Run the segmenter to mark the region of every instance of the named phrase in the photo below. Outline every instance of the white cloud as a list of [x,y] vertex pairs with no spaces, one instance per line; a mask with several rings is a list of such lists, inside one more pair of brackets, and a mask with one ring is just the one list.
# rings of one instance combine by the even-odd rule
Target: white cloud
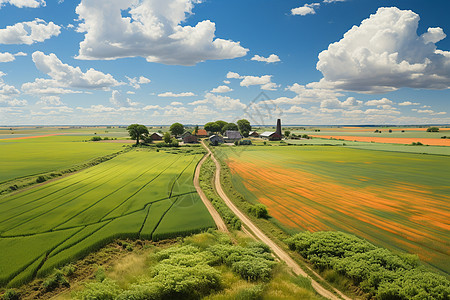
[[331,3],[340,2],[344,2],[347,0],[324,0],[323,3]]
[[270,63],[280,62],[281,61],[278,56],[279,55],[271,54],[270,56],[266,58],[258,55],[253,56],[251,59],[251,60],[256,61]]
[[224,80],[223,83],[228,84],[232,83],[228,80]]
[[337,99],[327,99],[322,101],[320,106],[321,108],[338,109],[343,109],[347,108],[351,109],[355,109],[362,105],[363,101],[356,100],[354,97],[349,97],[344,101],[340,101]]
[[418,113],[424,114],[437,115],[444,115],[448,113],[446,112],[436,112],[430,109],[420,110],[422,109],[412,109],[412,111],[414,111]]
[[383,98],[379,100],[370,100],[365,103],[365,105],[370,106],[375,106],[388,105],[392,105],[393,103],[392,101],[386,98]]
[[145,111],[149,110],[153,110],[162,109],[162,107],[158,105],[148,105],[144,107],[143,110]]
[[226,78],[231,79],[240,79],[243,77],[241,76],[237,73],[235,72],[231,72],[231,71],[227,73]]
[[15,95],[19,94],[20,92],[13,86],[5,84],[0,80],[0,95],[8,96]]
[[362,21],[361,26],[353,26],[340,41],[329,45],[328,49],[320,52],[317,69],[323,73],[324,77],[316,86],[334,87],[338,89],[365,92],[382,92],[393,91],[403,87],[437,89],[445,89],[450,88],[450,52],[437,50],[435,43],[446,37],[441,28],[430,28],[427,33],[419,37],[416,32],[418,27],[419,16],[410,10],[401,10],[395,7],[390,8],[379,8],[376,14],[371,15],[368,19]]
[[22,100],[14,99],[10,100],[6,99],[0,99],[0,107],[18,107],[25,106],[28,104],[27,100]]
[[63,101],[62,103],[59,96],[42,96],[38,102],[36,104],[40,105],[51,106],[59,106],[64,105]]
[[222,86],[219,86],[211,90],[211,93],[225,93],[233,91],[234,90],[229,87],[225,85],[220,85]]
[[196,115],[217,115],[217,112],[212,110],[206,106],[205,105],[201,105],[196,107],[195,107],[193,111]]
[[12,26],[8,26],[4,29],[0,29],[0,44],[26,44],[30,45],[37,42],[42,42],[49,39],[53,36],[58,36],[60,33],[60,29],[61,27],[51,22],[48,23],[43,20],[39,19],[35,19],[34,21],[18,23]]
[[43,0],[0,0],[0,8],[6,3],[8,3],[17,7],[22,8],[26,7],[31,8],[37,8],[41,6],[46,6],[46,2]]
[[51,77],[51,79],[36,78],[34,82],[24,83],[22,86],[22,90],[28,93],[47,94],[55,94],[78,93],[67,88],[98,89],[111,88],[109,87],[120,85],[110,74],[105,74],[92,68],[83,73],[79,67],[73,67],[60,61],[54,53],[47,55],[39,51],[37,51],[32,54],[33,61],[36,65],[37,69]]
[[158,97],[186,97],[197,96],[194,93],[190,92],[184,92],[176,94],[177,93],[169,92],[164,92],[166,93],[162,93],[158,94]]
[[142,84],[147,84],[151,82],[151,80],[143,76],[140,76],[138,79],[137,77],[131,78],[127,76],[126,77],[129,81],[130,86],[131,86],[136,89],[138,89],[140,88]]
[[292,106],[288,109],[283,111],[284,113],[293,114],[297,114],[301,113],[304,114],[308,114],[309,112],[309,110],[299,106],[294,106],[296,105]]
[[14,61],[16,56],[27,56],[27,54],[22,52],[19,52],[15,54],[10,53],[6,52],[2,53],[0,51],[0,62],[9,62]]
[[310,14],[314,14],[316,13],[315,8],[316,8],[320,7],[320,3],[314,3],[310,4],[305,4],[304,6],[295,8],[292,9],[291,12],[292,15],[297,15],[304,16]]
[[195,101],[188,104],[190,105],[209,104],[213,104],[214,107],[217,108],[221,109],[223,111],[240,110],[243,110],[247,106],[238,99],[233,99],[227,96],[218,95],[210,93],[207,93],[204,99]]
[[414,103],[410,101],[405,101],[397,104],[400,106],[405,106],[416,105],[420,105],[420,103]]
[[[215,24],[208,20],[201,21],[194,26],[182,25],[191,14],[195,3],[202,2],[198,0],[168,0],[164,1],[148,0],[137,1],[133,0],[98,0],[94,1],[82,0],[75,10],[82,22],[77,31],[86,33],[85,38],[80,44],[78,59],[112,59],[141,56],[146,58],[150,62],[178,65],[194,65],[205,60],[228,59],[245,56],[248,50],[240,46],[239,42],[215,38]],[[130,16],[122,17],[122,11],[127,11]]]
[[132,95],[137,94],[133,91],[128,91],[125,93]]
[[183,103],[175,101],[173,102],[171,102],[170,105],[173,106],[179,106],[183,105]]
[[115,90],[113,90],[112,93],[110,100],[110,101],[114,106],[119,107],[131,107],[136,106],[140,103],[134,102],[130,99],[123,96],[119,91]]
[[275,90],[279,86],[272,82],[271,81],[272,75],[264,75],[259,77],[257,76],[242,76],[243,80],[240,83],[241,86],[245,86],[246,87],[254,85],[261,85],[261,89],[266,90]]

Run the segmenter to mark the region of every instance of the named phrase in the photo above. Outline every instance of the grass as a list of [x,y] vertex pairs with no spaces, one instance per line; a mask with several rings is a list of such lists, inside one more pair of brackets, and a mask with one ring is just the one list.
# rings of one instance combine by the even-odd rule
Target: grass
[[353,149],[338,147],[315,146],[301,147],[287,147],[248,147],[243,151],[236,151],[230,148],[220,147],[216,150],[227,162],[233,174],[232,183],[235,189],[247,200],[254,203],[261,202],[268,207],[270,215],[288,231],[303,231],[339,230],[355,234],[379,245],[397,251],[416,253],[426,262],[448,275],[448,248],[446,243],[450,238],[448,227],[448,187],[450,183],[446,173],[450,166],[447,157],[437,156]]
[[88,169],[46,184],[0,199],[0,247],[7,250],[0,257],[0,284],[4,285],[18,276],[23,277],[22,271],[26,269],[44,255],[45,259],[32,270],[32,274],[42,276],[51,272],[54,268],[82,257],[117,238],[148,238],[159,239],[171,236],[189,234],[215,226],[212,219],[196,194],[192,183],[193,171],[202,154],[183,153],[173,154],[167,152],[142,149],[136,149]]
[[0,164],[2,168],[0,175],[0,183],[27,176],[41,174],[61,169],[66,169],[101,156],[103,156],[123,150],[123,144],[115,143],[83,142],[88,138],[85,136],[50,136],[47,137],[19,140],[10,140],[0,139]]

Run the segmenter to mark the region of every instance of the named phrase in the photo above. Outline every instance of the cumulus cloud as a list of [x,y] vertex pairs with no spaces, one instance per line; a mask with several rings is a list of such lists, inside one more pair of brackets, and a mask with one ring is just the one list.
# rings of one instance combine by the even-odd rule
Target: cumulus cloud
[[39,105],[52,106],[61,106],[65,104],[61,101],[59,96],[42,96],[38,102],[35,103]]
[[51,22],[48,23],[43,20],[39,19],[35,19],[34,21],[17,23],[15,25],[9,26],[3,29],[0,29],[0,44],[25,44],[30,45],[37,42],[42,42],[49,39],[53,36],[58,36],[60,33],[60,29],[61,27]]
[[243,86],[247,87],[255,85],[260,85],[262,90],[271,90],[271,91],[275,90],[279,86],[271,81],[272,75],[254,76],[242,76],[237,73],[233,72],[228,72],[227,74],[227,78],[230,79],[242,79],[239,86]]
[[13,5],[20,8],[28,7],[29,8],[36,8],[42,6],[46,6],[46,2],[43,0],[0,0],[0,8],[7,3],[11,5]]
[[320,106],[321,108],[338,109],[357,109],[364,102],[362,101],[357,100],[353,97],[349,97],[344,101],[340,101],[337,99],[327,99],[322,101]]
[[291,14],[293,15],[297,15],[304,16],[310,14],[314,14],[316,13],[315,8],[316,8],[320,7],[320,3],[314,3],[310,4],[306,4],[301,7],[294,8],[291,10]]
[[210,104],[214,105],[215,108],[219,108],[223,111],[240,110],[246,108],[246,105],[242,103],[239,99],[233,99],[227,96],[218,95],[210,93],[207,93],[204,99],[195,101],[188,104],[190,105],[194,105],[195,106],[203,104]]
[[386,98],[383,98],[379,100],[370,100],[365,103],[365,105],[370,106],[375,106],[388,105],[392,105],[393,103],[392,101]]
[[37,68],[37,69],[51,77],[51,79],[36,78],[34,82],[24,83],[21,88],[28,93],[49,94],[58,94],[73,93],[76,92],[65,88],[98,89],[104,89],[119,85],[121,84],[115,80],[112,75],[103,73],[92,68],[83,73],[79,67],[73,67],[60,61],[54,53],[47,55],[39,51],[37,51],[32,54],[32,58]]
[[[75,10],[82,22],[78,28],[78,32],[85,32],[85,38],[80,44],[78,59],[112,59],[141,56],[146,58],[148,62],[155,62],[174,65],[193,65],[206,60],[229,59],[245,56],[248,50],[242,47],[240,43],[215,37],[215,23],[208,20],[201,21],[194,26],[182,25],[191,14],[194,6],[200,0],[168,0],[164,1],[150,0],[135,1],[131,0],[82,0]],[[127,11],[128,17],[122,17],[122,11]]]
[[140,88],[142,84],[147,84],[151,82],[151,80],[143,76],[140,76],[138,79],[137,77],[131,78],[127,76],[125,77],[128,79],[130,86],[131,86],[136,89],[138,89]]
[[400,106],[405,106],[416,105],[420,105],[420,103],[414,103],[410,101],[405,101],[397,104]]
[[417,109],[413,109],[411,110],[421,114],[439,115],[444,115],[448,113],[446,112],[436,112],[430,109],[423,109],[425,110]]
[[14,61],[16,56],[25,56],[28,54],[21,52],[17,52],[19,53],[14,54],[7,52],[1,53],[0,51],[0,62],[9,62]]
[[22,107],[27,105],[28,104],[27,100],[9,99],[1,99],[0,97],[0,107]]
[[182,102],[174,101],[175,102],[171,102],[170,105],[173,106],[180,106],[184,104]]
[[395,7],[386,8],[382,7],[358,26],[353,26],[340,41],[330,44],[328,48],[320,53],[317,69],[323,73],[324,77],[316,86],[371,93],[393,91],[403,87],[435,89],[446,89],[450,87],[450,52],[437,49],[435,44],[446,36],[441,28],[431,28],[421,36],[417,35],[419,16],[410,10],[401,10]]
[[187,92],[177,93],[169,92],[166,92],[158,94],[158,97],[186,97],[197,96],[192,92]]
[[211,93],[225,93],[233,91],[233,89],[229,88],[231,87],[224,85],[220,85],[222,86],[219,86],[211,90]]
[[110,101],[114,106],[119,107],[131,107],[136,106],[140,103],[134,102],[130,99],[123,96],[119,91],[115,90],[113,90],[112,93],[110,100]]
[[256,61],[270,63],[280,62],[281,61],[278,55],[272,54],[270,56],[266,58],[262,56],[256,55],[251,58],[251,60]]

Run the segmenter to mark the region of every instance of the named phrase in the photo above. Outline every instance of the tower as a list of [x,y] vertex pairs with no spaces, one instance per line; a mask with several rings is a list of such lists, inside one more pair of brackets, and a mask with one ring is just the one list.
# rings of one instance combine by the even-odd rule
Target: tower
[[281,119],[277,119],[277,123],[276,132],[274,133],[278,134],[281,138],[282,134],[281,123]]

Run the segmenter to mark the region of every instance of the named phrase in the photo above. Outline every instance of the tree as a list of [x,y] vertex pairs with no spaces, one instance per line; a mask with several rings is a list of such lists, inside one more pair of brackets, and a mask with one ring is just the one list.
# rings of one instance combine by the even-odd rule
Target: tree
[[219,120],[215,122],[220,128],[219,131],[222,133],[225,131],[223,130],[224,126],[228,124],[227,122],[220,120]]
[[183,134],[184,130],[184,126],[182,124],[178,123],[173,123],[170,127],[169,131],[173,134],[171,135],[177,136]]
[[439,132],[439,128],[437,127],[429,127],[427,130],[427,132]]
[[207,131],[215,133],[220,131],[220,125],[215,122],[209,122],[204,125],[204,129]]
[[288,138],[290,136],[291,132],[292,131],[286,130],[284,133],[285,137]]
[[144,139],[146,137],[145,136],[149,134],[147,127],[143,125],[137,124],[132,124],[127,127],[127,130],[131,138],[136,140],[136,145],[138,145],[140,139]]
[[194,131],[193,130],[192,134],[195,135],[198,133],[199,127],[200,126],[196,125]]
[[249,121],[245,119],[240,119],[242,120],[238,120],[237,123],[240,132],[244,137],[248,137],[249,133],[250,132],[252,128],[250,123]]
[[165,133],[163,138],[165,143],[168,143],[166,144],[170,143],[172,138],[171,137],[170,133],[168,132]]
[[238,126],[236,124],[232,123],[227,123],[222,129],[222,133],[223,133],[229,130],[236,131],[238,131]]

